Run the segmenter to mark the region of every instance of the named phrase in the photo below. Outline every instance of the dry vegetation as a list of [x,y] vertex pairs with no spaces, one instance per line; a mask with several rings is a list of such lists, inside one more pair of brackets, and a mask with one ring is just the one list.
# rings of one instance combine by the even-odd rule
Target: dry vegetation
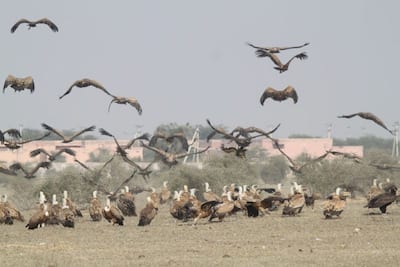
[[[84,218],[78,218],[74,230],[58,226],[51,226],[34,230],[27,230],[24,223],[16,222],[12,225],[0,225],[0,243],[1,266],[173,266],[177,265],[212,266],[346,266],[397,266],[400,259],[398,252],[399,242],[396,234],[400,226],[400,210],[397,204],[390,205],[387,215],[368,215],[368,210],[362,207],[367,203],[364,196],[360,194],[354,199],[349,199],[348,204],[340,219],[325,220],[320,207],[323,202],[317,201],[314,210],[307,208],[297,217],[281,217],[281,209],[263,217],[248,218],[239,213],[227,218],[221,223],[208,223],[206,219],[200,220],[197,226],[193,226],[191,221],[184,223],[175,221],[169,213],[169,203],[161,206],[159,213],[149,227],[137,227],[138,217],[127,217],[124,227],[113,226],[104,220],[100,222],[91,222],[88,214],[87,205],[93,187],[87,183],[83,176],[98,182],[111,191],[130,175],[131,171],[118,158],[101,173],[88,172],[76,167],[69,167],[61,171],[50,170],[46,172],[43,179],[27,180],[21,177],[0,177],[0,190],[9,194],[9,199],[21,209],[26,218],[30,217],[37,204],[37,191],[42,190],[49,196],[53,193],[61,194],[62,190],[68,190],[73,198],[83,210]],[[252,164],[234,157],[226,156],[209,159],[201,170],[183,165],[153,173],[148,185],[137,175],[128,185],[153,186],[160,189],[163,180],[170,180],[171,190],[179,189],[184,184],[203,190],[203,182],[207,180],[215,191],[220,192],[222,185],[233,183],[248,184],[273,181],[273,177],[267,177],[266,165]],[[313,188],[329,193],[335,184],[350,181],[351,177],[359,179],[359,186],[365,189],[370,185],[373,176],[390,177],[396,183],[396,173],[372,173],[365,179],[360,173],[366,169],[338,160],[307,169],[304,175],[296,178],[307,186],[312,182]],[[140,210],[145,204],[145,197],[150,193],[144,192],[137,195],[137,206]],[[104,195],[100,195],[100,199],[104,205]]]

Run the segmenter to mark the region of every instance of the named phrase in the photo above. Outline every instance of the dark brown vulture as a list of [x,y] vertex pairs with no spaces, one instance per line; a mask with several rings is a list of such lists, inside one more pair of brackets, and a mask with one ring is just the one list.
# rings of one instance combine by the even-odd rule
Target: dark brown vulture
[[115,207],[116,206],[111,205],[110,199],[108,196],[106,199],[106,204],[102,211],[102,214],[103,216],[106,220],[114,225],[117,224],[121,226],[123,226],[124,218],[120,210]]
[[101,90],[107,94],[112,97],[115,97],[107,91],[104,86],[103,86],[99,83],[97,81],[86,78],[83,79],[75,81],[63,95],[58,98],[60,99],[64,98],[63,97],[71,92],[74,86],[81,88],[85,87],[92,86]]
[[4,146],[12,150],[21,148],[21,145],[34,141],[42,140],[43,139],[51,134],[52,133],[48,132],[44,134],[44,135],[37,138],[24,140],[20,140],[16,139],[4,140]]
[[91,200],[90,199],[89,214],[90,216],[93,221],[101,221],[102,217],[102,210],[100,202],[98,198],[97,197],[97,191],[93,191],[92,196],[93,196]]
[[236,156],[243,159],[246,158],[246,153],[247,149],[243,147],[226,147],[223,143],[221,146],[221,150],[226,153],[235,153]]
[[271,87],[266,88],[262,95],[261,96],[260,101],[261,105],[264,105],[264,103],[267,98],[271,98],[276,101],[282,101],[292,97],[293,100],[296,104],[298,100],[298,96],[296,90],[291,86],[287,86],[285,89],[280,91],[275,89]]
[[84,133],[89,131],[93,131],[96,127],[95,126],[91,126],[78,132],[73,135],[69,137],[65,136],[64,134],[50,126],[44,123],[41,123],[42,127],[47,130],[52,132],[57,135],[63,139],[62,143],[67,143],[72,142],[75,138]]
[[308,57],[306,53],[304,52],[298,54],[294,56],[285,64],[283,64],[280,60],[277,55],[274,54],[264,50],[259,50],[258,57],[269,57],[273,62],[276,66],[274,69],[279,70],[280,73],[287,71],[292,60],[296,58],[301,59],[299,60],[307,59]]
[[393,185],[389,188],[387,188],[385,192],[377,195],[369,200],[368,204],[363,207],[365,207],[369,209],[372,208],[379,208],[382,213],[386,213],[387,206],[391,205],[395,200],[396,202],[397,195],[396,197],[397,187]]
[[[169,135],[161,133],[155,133],[151,138],[149,142],[150,147],[151,146],[158,147],[158,141],[161,139],[166,141],[169,145],[173,145],[175,140],[176,140],[181,144],[182,150],[187,151],[188,151],[189,145],[187,139],[183,133],[177,133]],[[170,150],[170,149],[171,148],[167,149]]]
[[68,155],[74,156],[76,155],[75,151],[69,148],[63,148],[59,150],[54,153],[50,153],[45,150],[46,149],[39,148],[34,150],[33,149],[30,153],[30,156],[33,157],[38,156],[36,155],[42,154],[46,155],[49,161],[53,161],[63,153],[70,154]]
[[34,28],[38,25],[36,24],[44,24],[48,25],[53,32],[58,32],[58,27],[50,20],[46,18],[42,18],[42,19],[36,21],[32,21],[25,19],[21,19],[14,24],[11,29],[11,33],[14,33],[19,26],[19,25],[24,23],[28,24],[28,29]]
[[19,91],[23,91],[25,89],[29,89],[31,93],[33,93],[35,89],[34,81],[32,77],[30,76],[23,78],[18,78],[11,75],[8,75],[4,83],[3,90],[3,94],[5,91],[5,89],[9,86],[14,89],[15,92]]
[[158,211],[158,204],[152,200],[150,196],[148,197],[147,198],[147,203],[145,207],[140,211],[140,217],[139,221],[138,226],[143,226],[150,225],[151,222],[155,217]]
[[302,48],[303,47],[309,45],[308,41],[307,43],[302,44],[304,45],[286,47],[259,47],[254,45],[250,43],[247,43],[247,45],[248,45],[258,50],[255,51],[255,52],[257,56],[264,51],[266,51],[270,53],[279,53],[282,51],[290,49]]
[[338,116],[338,118],[351,118],[355,116],[358,116],[364,119],[371,120],[375,122],[377,124],[385,129],[393,135],[395,134],[390,130],[387,127],[383,122],[383,121],[373,114],[369,112],[359,112],[354,114]]

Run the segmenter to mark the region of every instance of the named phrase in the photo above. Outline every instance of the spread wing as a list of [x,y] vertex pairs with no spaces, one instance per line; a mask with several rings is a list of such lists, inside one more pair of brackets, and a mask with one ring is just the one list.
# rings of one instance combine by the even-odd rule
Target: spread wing
[[29,77],[24,78],[24,83],[25,87],[31,91],[31,93],[34,91],[35,87],[33,78],[31,76],[27,76]]
[[32,22],[26,19],[21,19],[18,21],[13,25],[11,29],[11,33],[14,33],[17,28],[18,28],[20,24],[25,23],[30,23]]
[[297,46],[285,47],[280,47],[277,49],[281,50],[285,50],[292,49],[301,48],[306,46],[310,44],[308,41],[307,43],[305,43],[302,45]]
[[142,142],[141,141],[141,145],[146,148],[153,151],[158,154],[162,156],[163,157],[167,158],[170,154],[169,153],[155,147],[147,145]]
[[59,97],[59,99],[63,98],[66,95],[70,93],[75,86],[81,87],[85,87],[92,86],[97,88],[101,90],[110,96],[115,97],[107,91],[104,86],[103,86],[98,82],[94,80],[85,78],[85,79],[78,80],[73,83],[63,95]]
[[283,90],[285,91],[283,91],[286,96],[292,98],[295,104],[296,102],[297,104],[298,98],[298,97],[297,93],[293,87],[292,86],[288,86]]
[[39,23],[45,24],[49,26],[53,32],[58,32],[58,27],[50,20],[46,18],[42,18],[44,19],[41,19],[37,21],[36,20],[36,24],[41,24]]
[[142,113],[142,108],[140,104],[136,98],[127,98],[127,103],[134,107],[138,112],[140,116]]
[[279,140],[273,140],[277,149],[281,152],[281,154],[285,156],[294,168],[295,165],[296,167],[296,163],[282,150],[278,141]]
[[211,147],[209,146],[208,145],[205,149],[197,151],[198,152],[193,152],[187,153],[187,152],[176,154],[175,153],[175,157],[176,159],[181,158],[188,156],[189,156],[202,153],[206,151]]
[[14,138],[21,138],[21,134],[19,130],[14,128],[10,128],[12,129],[9,129],[3,132],[3,134],[7,134]]
[[41,148],[37,148],[39,149],[32,150],[30,153],[30,156],[33,157],[34,157],[42,153],[47,154],[45,155],[50,156],[50,154],[45,150]]
[[91,170],[89,167],[82,162],[75,158],[74,161],[78,163],[79,165],[87,170]]
[[377,124],[388,131],[393,135],[395,134],[390,130],[387,127],[382,120],[375,115],[369,112],[360,112],[358,115],[362,118],[374,121]]
[[343,115],[337,117],[340,118],[351,118],[355,116],[358,116],[360,114],[358,113],[353,113],[355,114]]
[[270,97],[272,97],[278,93],[278,91],[271,87],[267,87],[269,88],[266,88],[261,96],[260,101],[261,105],[264,105],[265,100]]
[[[207,140],[211,139],[211,137],[216,133],[218,133],[224,136],[224,138],[229,139],[235,139],[234,137],[221,128],[215,128],[211,123],[209,119],[206,120],[209,125],[214,131],[215,132],[209,133],[211,134],[207,137]],[[210,136],[211,136],[210,138],[209,136]]]
[[133,139],[127,143],[124,147],[124,149],[128,149],[136,142],[134,141],[141,140],[145,140],[149,141],[150,139],[150,135],[147,133],[144,134]]
[[86,132],[95,130],[96,126],[92,125],[94,126],[91,126],[80,131],[76,133],[72,136],[71,135],[71,139],[73,139],[82,134]]
[[118,153],[122,156],[126,156],[127,154],[127,152],[122,148],[117,140],[114,135],[113,135],[104,129],[102,128],[100,128],[99,131],[102,135],[104,135],[112,137],[117,146],[117,153]]
[[185,136],[181,133],[177,133],[167,137],[166,139],[168,142],[172,142],[174,140],[172,139],[177,139],[182,144],[182,148],[186,151],[187,151],[189,147],[188,142]]
[[76,155],[75,151],[69,148],[63,148],[59,150],[52,156],[55,157],[56,157],[61,154],[64,153],[68,154],[72,156],[76,156]]
[[51,132],[52,132],[57,135],[63,139],[65,139],[65,136],[59,131],[48,125],[44,123],[42,123],[41,126],[45,129]]

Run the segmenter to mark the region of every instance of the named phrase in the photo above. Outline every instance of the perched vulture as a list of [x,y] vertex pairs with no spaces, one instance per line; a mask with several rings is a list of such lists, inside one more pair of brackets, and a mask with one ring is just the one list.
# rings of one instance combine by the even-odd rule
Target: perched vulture
[[271,98],[276,101],[280,101],[280,102],[289,98],[293,98],[294,103],[297,103],[298,99],[298,96],[296,90],[291,86],[287,86],[284,90],[280,91],[275,89],[271,87],[266,88],[262,95],[261,96],[260,101],[261,105],[264,105],[264,103],[267,98]]
[[108,196],[106,199],[106,204],[104,208],[102,210],[102,214],[103,216],[106,220],[114,225],[115,224],[119,224],[117,225],[123,226],[124,217],[123,216],[121,213],[121,211],[112,205],[111,204],[110,199]]
[[113,97],[105,88],[104,86],[103,86],[99,83],[97,81],[86,78],[83,79],[75,81],[63,95],[58,98],[60,99],[64,98],[63,97],[71,92],[73,87],[75,86],[81,88],[91,86],[95,87],[101,90],[111,97]]
[[150,196],[148,197],[147,198],[147,203],[145,207],[140,211],[140,217],[139,221],[138,226],[143,226],[150,225],[151,222],[155,217],[158,211],[158,205],[152,200]]
[[382,214],[386,213],[387,206],[391,205],[395,200],[396,202],[397,195],[396,197],[397,187],[394,185],[390,186],[392,187],[386,189],[386,192],[377,195],[373,197],[369,200],[367,205],[363,206],[369,209],[370,208],[379,208]]
[[290,49],[302,48],[303,47],[309,45],[309,43],[308,42],[298,46],[282,47],[259,47],[254,45],[250,43],[247,43],[247,45],[248,45],[258,50],[255,52],[257,56],[264,51],[266,51],[270,53],[279,53],[282,51]]
[[8,75],[4,83],[3,89],[3,93],[4,93],[6,88],[9,86],[14,89],[15,92],[19,91],[23,91],[25,89],[29,89],[31,93],[33,93],[35,88],[34,81],[32,77],[30,76],[23,78],[18,78],[11,75]]
[[121,194],[118,196],[117,201],[117,206],[124,216],[137,216],[136,211],[136,206],[134,201],[135,199],[134,195],[130,192],[128,186],[125,186],[125,188],[121,190]]
[[351,118],[355,116],[358,116],[364,119],[371,120],[377,124],[385,129],[393,135],[394,135],[393,131],[389,130],[385,124],[384,125],[383,121],[373,114],[369,112],[359,112],[354,114],[338,116],[338,118]]
[[45,205],[44,204],[43,209],[40,209],[32,215],[28,223],[25,227],[31,230],[35,229],[42,226],[42,225],[46,223],[49,218],[49,213],[47,209],[47,205]]
[[90,202],[89,212],[90,216],[93,221],[101,221],[102,217],[102,211],[100,202],[98,198],[97,197],[97,191],[93,191],[93,196]]
[[36,24],[44,24],[48,25],[53,32],[58,32],[58,27],[50,20],[46,18],[42,18],[42,19],[36,21],[32,21],[25,19],[21,19],[14,24],[11,29],[11,33],[14,33],[19,26],[19,25],[24,23],[28,24],[28,29],[34,28],[38,25]]
[[95,126],[91,126],[78,132],[73,135],[69,137],[65,136],[64,134],[50,126],[44,123],[41,124],[43,128],[57,135],[63,139],[62,143],[67,143],[72,142],[75,138],[84,133],[89,131],[93,131],[96,127]]

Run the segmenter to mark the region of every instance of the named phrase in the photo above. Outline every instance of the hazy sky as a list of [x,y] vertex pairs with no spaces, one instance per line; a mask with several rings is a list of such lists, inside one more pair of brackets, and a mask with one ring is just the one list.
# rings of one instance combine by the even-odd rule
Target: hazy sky
[[[281,126],[274,136],[279,138],[298,133],[316,136],[326,136],[328,124],[333,124],[333,138],[357,137],[369,134],[391,139],[390,134],[372,122],[357,118],[340,120],[336,116],[368,110],[381,118],[390,129],[399,120],[398,107],[400,92],[397,82],[399,78],[400,46],[400,1],[390,1],[235,1],[231,0],[177,1],[146,1],[72,0],[66,1],[42,0],[2,1],[2,15],[0,19],[1,46],[0,55],[0,73],[4,80],[9,73],[18,77],[33,76],[36,90],[32,95],[27,91],[16,93],[10,87],[0,96],[2,113],[0,129],[19,127],[40,129],[42,121],[58,129],[78,129],[93,125],[107,129],[119,138],[132,137],[138,125],[144,125],[143,130],[152,133],[157,125],[173,122],[180,124],[206,124],[207,117],[215,124],[222,124],[232,128],[236,126],[256,126],[266,130],[281,122]],[[307,60],[293,60],[288,71],[280,74],[269,59],[257,58],[246,42],[262,46],[289,46],[310,42],[309,46],[299,50],[288,50],[279,55],[285,62],[296,53],[304,51],[310,56]],[[96,79],[115,95],[136,97],[144,109],[141,117],[131,106],[114,104],[107,110],[110,97],[96,88],[75,88],[63,100],[58,99],[74,81],[83,78]],[[262,107],[258,99],[267,86],[282,89],[288,85],[294,86],[300,96],[297,105],[291,100],[277,103],[268,98]],[[21,25],[14,34],[9,33],[11,27],[20,17],[35,20],[44,17],[54,20],[60,30],[56,34],[44,25],[28,31],[26,25]]]

